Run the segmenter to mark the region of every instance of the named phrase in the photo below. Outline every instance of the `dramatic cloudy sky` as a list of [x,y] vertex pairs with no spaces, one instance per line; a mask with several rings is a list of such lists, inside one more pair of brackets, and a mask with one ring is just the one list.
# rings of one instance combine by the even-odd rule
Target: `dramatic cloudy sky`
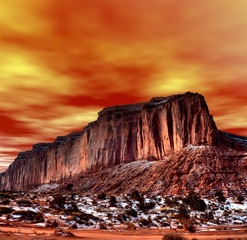
[[19,151],[29,150],[34,143],[51,141],[58,135],[65,135],[75,130],[81,130],[83,126],[97,118],[97,113],[102,107],[148,100],[154,96],[162,96],[189,91],[198,92],[204,95],[218,127],[223,130],[242,135],[247,135],[247,5],[246,0],[227,0],[201,1],[195,0],[103,0],[2,0],[0,5],[0,153],[0,170],[9,165],[14,159]]

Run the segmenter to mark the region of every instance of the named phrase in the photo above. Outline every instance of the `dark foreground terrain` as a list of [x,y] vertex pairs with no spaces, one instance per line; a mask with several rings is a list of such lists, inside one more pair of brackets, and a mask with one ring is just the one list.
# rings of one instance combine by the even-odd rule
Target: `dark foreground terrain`
[[187,239],[247,239],[247,202],[245,196],[228,197],[227,199],[222,192],[218,192],[213,196],[205,198],[193,192],[185,196],[149,195],[141,194],[136,190],[129,193],[115,196],[102,193],[95,195],[85,195],[81,193],[69,193],[61,195],[57,193],[47,192],[32,192],[27,193],[15,192],[0,192],[0,231],[0,239],[62,239],[67,238],[100,239],[104,240],[119,239],[162,239],[163,235],[167,233],[178,233],[183,235]]

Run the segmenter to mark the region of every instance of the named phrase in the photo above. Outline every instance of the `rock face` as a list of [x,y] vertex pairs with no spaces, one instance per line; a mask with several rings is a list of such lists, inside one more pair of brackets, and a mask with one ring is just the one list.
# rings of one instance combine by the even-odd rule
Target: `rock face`
[[[32,189],[46,183],[63,182],[82,176],[87,176],[88,180],[93,176],[103,173],[107,170],[128,164],[141,165],[142,160],[147,160],[153,174],[163,169],[163,173],[155,174],[159,177],[167,171],[169,164],[173,166],[176,161],[177,169],[172,168],[173,172],[179,171],[179,164],[184,168],[184,162],[196,170],[196,161],[212,163],[217,164],[222,160],[221,155],[230,156],[226,149],[235,150],[237,156],[232,165],[224,165],[227,172],[229,167],[236,169],[244,164],[245,158],[241,151],[246,152],[247,148],[246,138],[222,132],[217,129],[213,119],[209,112],[203,96],[189,92],[184,94],[167,97],[154,98],[147,102],[106,108],[99,112],[97,121],[90,123],[80,132],[73,133],[67,136],[59,137],[52,143],[41,143],[33,146],[33,150],[21,153],[5,172],[0,175],[1,189],[16,190],[25,190]],[[210,150],[199,152],[195,146],[209,148]],[[174,180],[169,179],[170,188],[176,189]],[[187,170],[181,170],[184,175],[189,171],[187,166]],[[186,177],[179,179],[186,182]],[[212,184],[205,180],[205,185]],[[204,173],[200,171],[198,178]],[[158,190],[153,185],[152,190]],[[185,155],[187,160],[183,160]]]
[[71,182],[74,186],[74,190],[89,193],[107,192],[113,194],[124,193],[128,193],[136,189],[144,193],[167,194],[172,195],[185,194],[192,190],[200,193],[204,195],[212,195],[221,190],[226,195],[247,195],[247,152],[240,152],[230,148],[204,145],[198,146],[189,145],[178,152],[160,161],[153,161],[141,160],[125,164],[121,164],[111,168],[106,168],[101,171],[85,174]]

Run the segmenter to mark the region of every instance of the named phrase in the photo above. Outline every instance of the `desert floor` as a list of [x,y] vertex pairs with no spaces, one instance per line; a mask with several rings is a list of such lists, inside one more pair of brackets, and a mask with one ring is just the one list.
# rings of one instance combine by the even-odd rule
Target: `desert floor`
[[[0,239],[21,240],[43,240],[48,239],[52,240],[69,239],[74,239],[97,240],[157,240],[161,240],[163,235],[168,232],[176,232],[168,229],[147,229],[127,231],[126,230],[122,231],[93,230],[69,230],[77,237],[63,237],[54,235],[55,229],[49,228],[30,228],[8,227],[0,227],[1,232],[0,235]],[[203,231],[199,231],[193,234],[189,233],[185,233],[181,232],[181,234],[188,239],[208,240],[217,239],[224,239],[228,240],[233,239],[239,239],[243,240],[247,239],[247,232],[245,227],[232,228],[230,225],[226,230],[220,230],[212,228],[204,229]]]

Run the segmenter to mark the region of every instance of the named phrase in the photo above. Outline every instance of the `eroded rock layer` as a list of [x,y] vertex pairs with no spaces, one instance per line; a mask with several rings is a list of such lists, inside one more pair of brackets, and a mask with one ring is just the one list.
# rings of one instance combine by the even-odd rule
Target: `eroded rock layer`
[[185,194],[192,190],[200,193],[204,195],[214,195],[216,191],[221,191],[226,195],[247,195],[247,152],[240,152],[230,148],[225,147],[207,146],[196,146],[190,145],[178,152],[160,161],[149,161],[145,160],[132,162],[127,164],[121,164],[111,168],[107,168],[99,172],[87,173],[75,180],[70,182],[74,185],[73,190],[83,192],[92,193],[105,192],[113,194],[124,193],[129,193],[134,190],[138,189],[141,193],[148,193],[178,195]]
[[[1,189],[16,190],[25,190],[32,189],[44,184],[58,182],[67,182],[67,180],[81,176],[85,176],[89,173],[95,173],[103,171],[106,168],[111,168],[119,165],[141,160],[147,160],[151,162],[159,161],[155,164],[161,164],[166,165],[171,157],[183,153],[193,162],[192,152],[183,152],[190,146],[214,146],[217,150],[222,145],[229,149],[236,149],[233,151],[246,151],[245,138],[218,131],[212,117],[209,113],[205,100],[201,94],[188,93],[166,97],[153,98],[148,102],[119,106],[115,106],[103,109],[99,114],[97,121],[90,123],[84,128],[82,132],[76,132],[63,137],[59,137],[52,143],[41,143],[33,146],[33,150],[21,153],[5,172],[0,175]],[[207,160],[210,156],[205,153],[204,156]],[[171,186],[174,185],[172,181]]]

